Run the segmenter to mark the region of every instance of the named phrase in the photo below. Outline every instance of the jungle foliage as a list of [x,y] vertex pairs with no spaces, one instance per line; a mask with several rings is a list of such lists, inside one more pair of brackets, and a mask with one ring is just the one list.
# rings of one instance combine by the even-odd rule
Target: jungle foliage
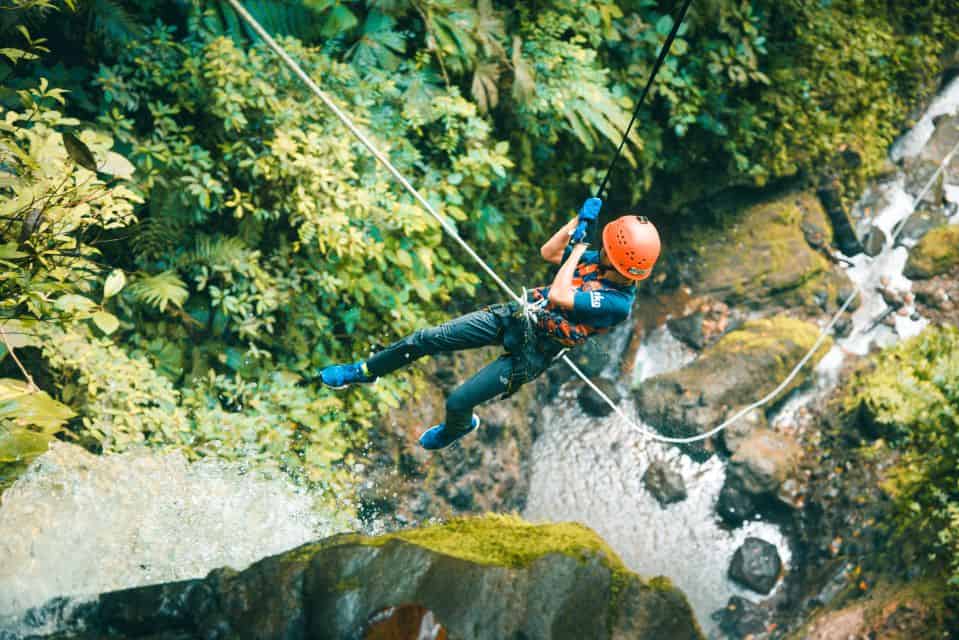
[[897,533],[905,548],[921,549],[933,566],[948,565],[951,585],[959,590],[959,467],[956,463],[959,458],[959,327],[944,326],[928,329],[915,338],[882,352],[875,357],[870,368],[862,372],[852,381],[846,409],[855,412],[869,430],[885,437],[902,455],[889,473],[886,486],[898,505]]
[[[362,356],[411,330],[499,297],[458,250],[278,62],[221,0],[0,0],[0,75],[0,304],[4,343],[0,388],[0,465],[36,454],[54,433],[106,452],[149,443],[276,468],[317,483],[338,482],[369,427],[412,395],[416,373],[337,396],[317,386],[314,376],[321,366]],[[538,284],[547,270],[533,261],[536,246],[591,193],[626,127],[635,99],[672,24],[670,5],[652,0],[525,3],[487,0],[249,0],[248,7],[357,120],[469,242],[512,279]],[[731,184],[759,185],[784,176],[826,169],[848,150],[857,151],[862,172],[876,170],[887,147],[959,38],[957,8],[947,1],[905,5],[874,0],[704,0],[697,2],[638,121],[616,176],[608,216],[633,203],[679,216],[678,206]]]

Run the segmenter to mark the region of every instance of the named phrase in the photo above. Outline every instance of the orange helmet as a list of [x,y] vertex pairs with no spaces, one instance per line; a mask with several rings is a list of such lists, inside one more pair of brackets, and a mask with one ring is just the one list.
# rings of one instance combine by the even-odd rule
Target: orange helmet
[[650,276],[653,267],[659,256],[661,248],[660,237],[654,225],[645,216],[625,215],[607,224],[603,231],[603,247],[612,265],[621,275],[632,280],[643,280]]

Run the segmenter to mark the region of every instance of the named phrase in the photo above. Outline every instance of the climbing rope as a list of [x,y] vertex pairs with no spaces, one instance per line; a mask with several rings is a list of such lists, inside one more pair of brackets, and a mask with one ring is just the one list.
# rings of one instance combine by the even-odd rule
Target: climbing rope
[[654,81],[670,50],[673,42],[684,20],[692,0],[686,0],[684,4],[675,20],[666,40],[660,51],[646,84],[637,103],[627,127],[612,159],[607,169],[600,186],[596,193],[597,197],[605,200],[604,193],[612,171],[627,141],[633,125],[637,119],[641,108]]
[[[521,298],[514,291],[459,235],[454,226],[441,216],[419,192],[409,183],[384,154],[379,151],[368,138],[336,104],[302,69],[289,55],[236,0],[226,0],[238,14],[329,109],[390,173],[403,187],[480,266],[510,297],[522,306],[525,314],[536,313],[525,297]],[[834,325],[859,293],[858,287],[848,296],[832,318],[821,330],[818,339],[806,354],[776,388],[759,400],[745,407],[719,425],[704,433],[688,437],[671,437],[663,436],[634,421],[581,371],[566,355],[561,356],[566,364],[630,426],[646,438],[659,442],[675,444],[689,444],[704,440],[720,432],[751,411],[768,403],[784,390],[820,347]],[[912,215],[919,203],[942,173],[945,167],[959,149],[958,143],[939,166],[914,201],[908,217]],[[686,0],[682,12],[660,54],[660,58],[646,86],[647,91],[691,1]],[[603,182],[604,187],[609,176],[609,170]]]

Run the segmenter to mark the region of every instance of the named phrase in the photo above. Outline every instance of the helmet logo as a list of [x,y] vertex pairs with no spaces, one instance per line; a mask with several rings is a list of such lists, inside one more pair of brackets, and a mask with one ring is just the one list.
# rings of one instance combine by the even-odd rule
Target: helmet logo
[[649,273],[649,270],[645,269],[641,269],[634,267],[629,267],[628,272],[632,275],[643,276]]

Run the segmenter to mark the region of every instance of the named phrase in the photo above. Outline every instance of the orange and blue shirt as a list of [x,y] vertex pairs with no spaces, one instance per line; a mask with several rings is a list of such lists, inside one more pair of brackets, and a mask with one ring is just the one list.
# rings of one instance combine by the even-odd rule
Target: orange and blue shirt
[[[537,328],[553,339],[567,347],[579,345],[592,335],[603,333],[628,318],[637,291],[634,285],[622,285],[600,277],[603,270],[599,263],[599,251],[588,251],[583,254],[573,274],[572,283],[575,289],[573,309],[566,310],[550,301],[537,315]],[[546,286],[528,290],[528,301],[534,302],[548,298],[550,287]],[[563,257],[564,261],[568,257],[571,247],[567,247]]]

